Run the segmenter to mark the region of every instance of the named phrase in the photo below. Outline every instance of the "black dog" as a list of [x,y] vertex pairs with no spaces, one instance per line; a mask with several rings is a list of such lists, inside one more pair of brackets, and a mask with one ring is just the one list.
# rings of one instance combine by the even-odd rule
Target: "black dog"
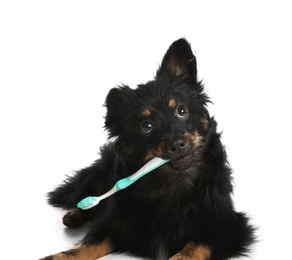
[[[184,39],[180,39],[171,45],[164,57],[161,66],[158,70],[155,79],[134,89],[124,86],[112,89],[106,99],[107,114],[105,120],[105,126],[112,141],[101,148],[101,157],[91,166],[77,172],[75,176],[69,178],[55,190],[49,193],[49,204],[69,210],[62,220],[67,227],[76,227],[81,225],[88,219],[92,219],[93,223],[88,233],[80,243],[73,249],[43,258],[47,260],[95,259],[114,252],[128,252],[134,255],[148,257],[155,259],[224,259],[246,255],[250,246],[254,241],[254,230],[244,213],[239,213],[234,210],[232,199],[231,169],[228,164],[225,151],[220,141],[220,135],[216,130],[216,121],[209,117],[206,105],[209,101],[202,84],[197,78],[197,64],[189,43]],[[171,161],[139,180],[131,186],[100,202],[99,206],[83,211],[75,206],[84,197],[101,195],[111,189],[118,180],[132,174],[153,157],[160,157]]]

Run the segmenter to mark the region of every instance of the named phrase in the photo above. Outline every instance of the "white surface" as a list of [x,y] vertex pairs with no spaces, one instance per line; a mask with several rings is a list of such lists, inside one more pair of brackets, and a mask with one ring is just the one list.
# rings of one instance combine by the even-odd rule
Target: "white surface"
[[[48,254],[71,248],[82,236],[77,230],[67,230],[61,223],[63,211],[46,205],[45,193],[63,180],[64,175],[88,165],[96,158],[99,146],[103,144],[106,137],[102,128],[104,112],[102,105],[110,88],[121,83],[133,86],[151,79],[168,46],[175,40],[184,36],[190,41],[197,56],[199,73],[214,104],[210,108],[216,115],[231,164],[234,169],[235,185],[234,199],[238,210],[247,211],[253,218],[253,222],[260,227],[258,233],[260,241],[250,259],[289,259],[291,243],[291,144],[291,59],[291,27],[292,23],[290,1],[219,1],[199,3],[192,1],[148,1],[143,4],[137,1],[69,1],[1,1],[0,6],[0,160],[2,209],[1,214],[2,255],[10,255],[12,259],[36,259]],[[105,259],[123,259],[110,256]]]

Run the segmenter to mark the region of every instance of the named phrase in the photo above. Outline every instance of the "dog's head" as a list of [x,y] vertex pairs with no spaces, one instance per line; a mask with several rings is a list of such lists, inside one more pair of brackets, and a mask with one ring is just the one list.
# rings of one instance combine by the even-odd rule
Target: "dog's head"
[[117,137],[120,142],[122,152],[128,156],[140,156],[146,161],[156,156],[171,160],[170,164],[173,169],[180,170],[184,170],[190,168],[195,162],[198,156],[198,152],[203,145],[210,126],[210,119],[206,107],[209,98],[204,94],[202,84],[197,78],[197,68],[196,59],[192,52],[191,47],[185,39],[179,39],[170,46],[163,59],[160,67],[157,72],[155,79],[144,84],[139,85],[136,89],[132,89],[127,86],[112,89],[109,93],[106,100],[107,113],[105,123],[105,127],[108,129],[110,137]]

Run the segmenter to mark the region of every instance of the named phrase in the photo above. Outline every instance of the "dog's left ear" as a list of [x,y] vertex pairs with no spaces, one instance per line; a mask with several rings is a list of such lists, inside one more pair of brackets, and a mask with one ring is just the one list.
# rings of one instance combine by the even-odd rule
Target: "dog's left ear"
[[169,48],[165,55],[163,59],[160,67],[157,72],[157,77],[159,77],[165,73],[168,73],[174,76],[185,78],[197,79],[197,67],[196,58],[193,53],[189,44],[186,39],[182,38],[173,43]]
[[110,137],[115,137],[120,135],[126,132],[128,132],[126,128],[130,125],[124,122],[128,120],[124,117],[128,116],[131,117],[132,105],[134,103],[133,98],[133,90],[126,86],[121,86],[123,87],[114,88],[110,90],[107,96],[105,104],[107,111],[105,119],[105,127],[109,132]]

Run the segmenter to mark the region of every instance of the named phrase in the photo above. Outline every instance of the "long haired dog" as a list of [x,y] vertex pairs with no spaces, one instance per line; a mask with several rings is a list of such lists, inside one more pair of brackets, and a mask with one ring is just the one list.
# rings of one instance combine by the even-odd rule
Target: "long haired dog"
[[[220,135],[216,130],[216,121],[209,117],[206,105],[209,101],[202,84],[197,78],[197,64],[189,43],[184,39],[179,39],[172,44],[166,53],[154,79],[133,89],[126,86],[111,89],[105,103],[107,110],[105,125],[111,141],[101,148],[100,158],[89,167],[79,171],[49,194],[49,204],[69,210],[63,217],[64,224],[70,228],[80,226],[88,219],[92,220],[92,225],[87,234],[77,246],[70,250],[45,257],[44,260],[74,260],[80,259],[93,260],[115,252],[127,252],[134,255],[156,259],[195,259],[202,260],[206,259],[217,260],[246,255],[254,239],[254,228],[249,224],[247,215],[235,211],[231,197],[232,190],[231,177],[231,170],[227,161],[225,150],[220,141]],[[117,181],[132,174],[153,157],[159,157],[170,161],[142,178],[128,188],[102,201],[95,207],[83,211],[75,206],[79,201],[88,196],[98,196],[110,190]]]

